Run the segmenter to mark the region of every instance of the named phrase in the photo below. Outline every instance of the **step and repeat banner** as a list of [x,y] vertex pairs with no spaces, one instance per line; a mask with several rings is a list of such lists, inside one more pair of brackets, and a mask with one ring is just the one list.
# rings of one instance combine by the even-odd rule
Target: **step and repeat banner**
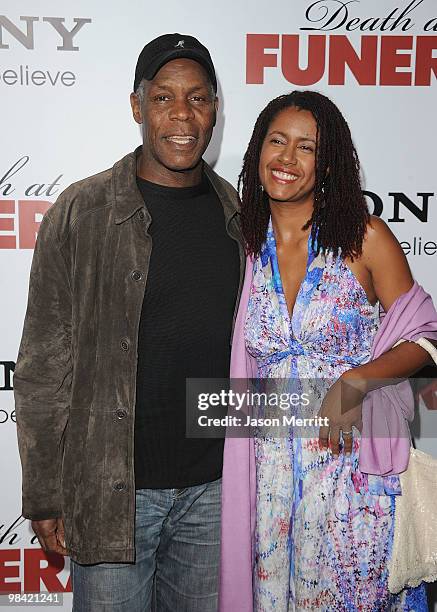
[[[0,0],[0,102],[1,106],[0,197],[0,271],[1,277],[0,366],[0,595],[24,591],[64,593],[63,610],[71,609],[68,559],[46,557],[32,537],[28,522],[21,519],[21,484],[13,396],[13,375],[27,299],[28,278],[35,240],[43,214],[70,183],[106,168],[140,143],[140,131],[131,116],[129,101],[137,56],[146,42],[167,31],[197,36],[211,51],[219,81],[220,114],[206,158],[220,173],[235,185],[243,157],[257,115],[270,99],[294,89],[310,88],[331,96],[347,118],[363,165],[363,183],[370,210],[384,219],[401,242],[416,278],[437,300],[437,188],[436,177],[437,5],[434,0],[277,0],[273,3],[254,0],[250,3],[223,0],[219,3],[171,0],[154,4],[141,0],[121,3],[117,0],[39,0]],[[414,427],[419,447],[437,455],[437,440],[427,435],[437,415],[422,402]]]

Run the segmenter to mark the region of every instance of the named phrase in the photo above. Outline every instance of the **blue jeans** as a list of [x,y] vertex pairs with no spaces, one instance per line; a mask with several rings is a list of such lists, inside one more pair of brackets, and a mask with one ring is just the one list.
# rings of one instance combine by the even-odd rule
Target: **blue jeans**
[[137,489],[136,500],[136,563],[105,563],[94,565],[82,565],[72,561],[71,568],[73,595],[73,612],[188,612],[217,612],[220,523],[221,479],[207,484],[180,489]]

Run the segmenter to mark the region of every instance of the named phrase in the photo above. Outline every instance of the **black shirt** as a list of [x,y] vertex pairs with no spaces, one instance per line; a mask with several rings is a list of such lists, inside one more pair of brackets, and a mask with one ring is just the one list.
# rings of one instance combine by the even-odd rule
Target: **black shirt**
[[229,376],[230,341],[232,322],[239,282],[239,262],[238,245],[226,232],[223,206],[205,175],[200,185],[187,188],[175,188],[160,186],[138,178],[137,182],[152,220],[149,230],[152,240],[152,249],[141,316],[138,341],[137,394],[135,424],[135,462],[136,488],[180,488],[212,481],[222,476],[223,439],[191,439],[185,437],[186,408],[185,403],[185,378],[225,378]]

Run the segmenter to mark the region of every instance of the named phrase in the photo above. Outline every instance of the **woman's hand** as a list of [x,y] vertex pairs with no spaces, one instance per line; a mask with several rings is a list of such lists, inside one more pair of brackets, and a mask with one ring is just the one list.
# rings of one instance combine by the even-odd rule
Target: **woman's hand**
[[336,458],[340,451],[340,431],[342,431],[342,435],[344,442],[344,452],[348,455],[351,453],[353,440],[353,426],[361,432],[362,426],[362,402],[365,394],[364,381],[356,380],[348,381],[346,377],[342,376],[331,386],[323,401],[319,415],[328,418],[329,426],[324,426],[320,427],[319,436],[319,441],[320,447],[324,449],[329,447]]

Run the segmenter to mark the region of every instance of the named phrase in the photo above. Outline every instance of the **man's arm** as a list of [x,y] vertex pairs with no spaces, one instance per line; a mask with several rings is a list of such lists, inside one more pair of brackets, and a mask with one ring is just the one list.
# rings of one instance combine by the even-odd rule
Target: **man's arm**
[[72,298],[69,271],[63,258],[58,238],[48,212],[41,223],[31,269],[28,303],[21,343],[14,376],[14,382],[19,450],[22,464],[23,516],[35,521],[61,518],[61,504],[60,483],[64,433],[68,422],[72,373],[71,340]]

